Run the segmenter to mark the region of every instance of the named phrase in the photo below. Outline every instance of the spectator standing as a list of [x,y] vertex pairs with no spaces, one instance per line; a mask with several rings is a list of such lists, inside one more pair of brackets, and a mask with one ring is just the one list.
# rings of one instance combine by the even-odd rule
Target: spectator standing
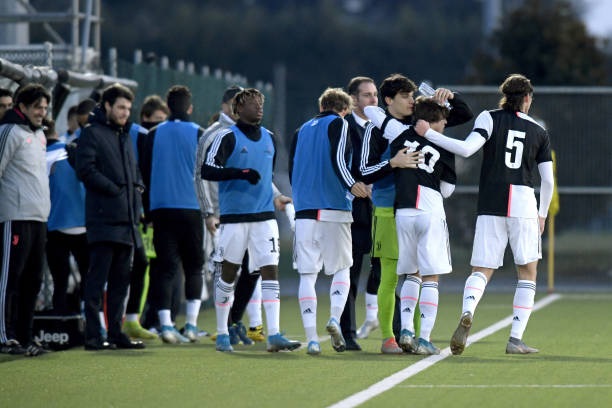
[[[90,124],[82,130],[77,149],[76,160],[76,170],[86,189],[86,224],[90,255],[90,268],[86,279],[84,296],[86,324],[85,337],[85,349],[94,351],[110,348],[145,348],[144,342],[130,340],[128,336],[121,332],[121,322],[130,279],[130,265],[134,249],[140,238],[138,230],[138,216],[141,207],[140,194],[143,190],[129,134],[129,117],[134,95],[128,88],[116,83],[106,88],[102,94],[100,105],[93,110]],[[97,315],[101,309],[105,283],[107,287],[108,342],[102,338],[100,320]]]
[[[372,243],[371,239],[372,219],[372,204],[369,197],[362,198],[357,197],[352,200],[352,211],[353,221],[351,225],[352,253],[353,264],[350,269],[350,287],[345,307],[340,320],[340,324],[343,336],[346,342],[346,351],[360,351],[361,347],[356,340],[357,334],[355,310],[355,303],[363,261],[363,257],[371,251]],[[364,134],[368,119],[363,110],[366,106],[378,106],[378,93],[374,80],[368,77],[359,76],[351,79],[347,87],[347,93],[351,96],[353,111],[344,117],[348,124],[348,131],[352,147],[351,173],[355,179],[359,180],[361,176],[359,168]],[[368,324],[373,328],[378,326],[377,312],[378,308],[376,295],[380,278],[379,262],[372,260],[365,297],[366,311],[366,317],[364,325]]]

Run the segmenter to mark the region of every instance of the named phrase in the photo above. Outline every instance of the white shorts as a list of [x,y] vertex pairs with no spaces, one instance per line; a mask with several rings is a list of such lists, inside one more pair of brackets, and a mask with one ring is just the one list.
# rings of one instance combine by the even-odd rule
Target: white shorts
[[265,220],[267,221],[238,223],[221,224],[219,235],[219,239],[218,256],[224,260],[237,265],[241,264],[246,250],[248,249],[249,255],[249,267],[251,271],[259,269],[263,266],[272,265],[278,265],[279,261],[279,232],[276,220]]
[[421,212],[414,215],[406,215],[396,214],[396,224],[398,240],[399,257],[397,267],[397,275],[412,274],[418,272],[423,276],[446,274],[452,271],[448,232],[446,220],[430,212]]
[[317,273],[324,267],[326,275],[331,275],[338,271],[351,267],[353,262],[352,257],[352,240],[349,222],[329,222],[310,219],[297,219],[295,227],[294,261],[299,273]]
[[509,241],[514,258],[515,265],[525,265],[541,259],[541,237],[539,229],[539,223],[537,218],[521,218],[485,215],[481,215],[477,217],[471,262],[471,266],[497,269],[503,265],[504,252]]

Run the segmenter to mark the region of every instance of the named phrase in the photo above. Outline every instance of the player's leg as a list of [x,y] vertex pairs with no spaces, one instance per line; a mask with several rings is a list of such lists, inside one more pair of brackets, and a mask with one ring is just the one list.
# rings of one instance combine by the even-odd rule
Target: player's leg
[[352,239],[350,229],[350,223],[342,222],[320,222],[322,233],[321,242],[325,243],[322,249],[322,254],[324,267],[326,274],[333,275],[330,287],[330,318],[326,326],[326,330],[330,334],[332,346],[337,352],[343,352],[346,348],[346,342],[340,328],[339,321],[341,315],[345,307],[350,288],[350,274],[349,270],[352,263]]
[[216,281],[215,286],[215,306],[217,330],[216,347],[217,351],[229,352],[233,351],[230,341],[228,327],[228,320],[230,311],[234,298],[234,283],[247,247],[248,237],[248,226],[244,223],[221,224],[219,235],[219,253],[224,255],[221,264],[220,275]]
[[537,265],[541,255],[541,239],[537,219],[508,218],[509,239],[517,269],[518,280],[513,301],[513,318],[509,341],[505,353],[514,354],[525,354],[538,352],[537,349],[527,346],[522,340],[523,335],[533,308],[536,290]]
[[202,271],[204,266],[204,245],[203,241],[204,229],[203,221],[199,210],[183,210],[183,217],[184,224],[182,237],[179,250],[183,266],[184,276],[184,290],[186,302],[186,321],[183,331],[183,335],[193,342],[197,341],[199,330],[197,326],[201,303],[202,294],[202,290],[204,283]]
[[288,339],[281,334],[280,327],[280,285],[278,279],[279,245],[279,234],[276,220],[267,220],[261,222],[251,223],[248,236],[248,247],[249,255],[252,259],[252,268],[261,270],[262,285],[262,301],[264,308],[268,335],[267,342],[267,351],[274,352],[282,350],[294,350],[300,347],[301,342]]
[[503,256],[508,240],[504,217],[482,215],[477,218],[471,262],[472,268],[472,274],[467,278],[464,286],[461,317],[458,326],[453,335],[450,342],[451,352],[456,355],[461,354],[464,350],[468,335],[471,328],[476,308],[484,293],[486,286],[496,269],[503,264]]
[[295,228],[294,255],[294,261],[299,274],[298,300],[304,329],[307,342],[307,353],[313,355],[317,355],[321,353],[317,328],[317,297],[315,286],[318,274],[322,267],[322,263],[320,243],[319,221],[311,219],[296,219]]
[[440,350],[432,342],[430,337],[437,318],[439,295],[438,284],[440,274],[448,274],[452,271],[448,231],[445,219],[434,213],[425,213],[417,216],[415,228],[418,232],[417,251],[418,267],[423,281],[420,295],[419,304],[421,323],[418,345],[416,353],[426,355],[439,354]]

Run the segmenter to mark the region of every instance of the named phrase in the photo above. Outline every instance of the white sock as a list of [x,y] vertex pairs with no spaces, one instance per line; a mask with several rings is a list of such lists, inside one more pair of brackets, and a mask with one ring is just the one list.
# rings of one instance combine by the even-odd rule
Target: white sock
[[349,268],[347,268],[334,273],[330,288],[330,314],[332,318],[334,318],[339,322],[347,300],[350,287],[350,273]]
[[163,310],[158,310],[158,315],[161,327],[162,326],[168,326],[172,327],[173,325],[171,318],[171,314],[169,309],[161,309]]
[[246,310],[249,320],[249,327],[256,327],[263,324],[262,315],[262,296],[261,277],[259,277],[256,285],[252,295],[247,306]]
[[437,317],[439,296],[438,283],[436,282],[424,282],[422,285],[419,304],[421,315],[420,337],[430,342],[430,336],[434,326]]
[[319,341],[316,328],[317,320],[317,295],[315,289],[315,285],[318,275],[316,272],[311,274],[300,274],[300,279],[298,293],[298,299],[302,316],[303,326],[305,330],[306,337],[308,342],[313,341]]
[[376,294],[371,294],[367,293],[365,294],[366,314],[366,321],[377,321],[378,319],[377,315],[378,311],[377,296]]
[[280,286],[278,280],[262,280],[262,300],[266,316],[267,332],[269,336],[277,334],[280,332]]
[[234,287],[233,283],[228,283],[219,278],[215,287],[215,305],[217,325],[217,334],[229,334],[228,327],[228,321],[231,305],[233,304],[234,296]]
[[401,288],[400,302],[401,318],[401,328],[409,330],[413,333],[415,332],[414,325],[414,313],[419,297],[421,283],[421,279],[419,277],[412,275],[406,275],[404,282]]
[[513,303],[513,318],[510,336],[521,340],[525,330],[533,308],[536,289],[536,284],[534,281],[524,280],[519,280],[516,287]]
[[130,313],[125,315],[125,321],[130,322],[137,322],[138,320],[138,314],[134,314]]
[[487,278],[482,272],[473,272],[467,279],[465,283],[463,295],[463,299],[462,314],[469,311],[473,315],[477,306],[483,295],[487,284]]
[[197,322],[201,304],[201,299],[192,299],[186,301],[186,323],[197,327]]

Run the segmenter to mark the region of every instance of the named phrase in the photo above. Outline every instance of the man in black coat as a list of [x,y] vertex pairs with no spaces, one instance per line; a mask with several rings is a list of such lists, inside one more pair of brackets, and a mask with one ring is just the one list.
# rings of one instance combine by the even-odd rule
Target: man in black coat
[[[137,230],[138,216],[141,204],[140,197],[143,186],[140,180],[129,132],[128,120],[134,96],[129,89],[117,83],[104,90],[99,106],[94,109],[89,123],[83,130],[79,140],[76,155],[76,170],[86,189],[86,219],[87,237],[90,250],[90,269],[86,279],[84,295],[86,324],[85,339],[85,350],[99,350],[109,348],[144,348],[144,343],[130,340],[121,330],[123,307],[130,280],[130,265],[133,249],[140,237]],[[99,316],[105,282],[107,287],[108,342],[102,337]]]
[[[369,197],[361,198],[355,197],[352,203],[353,222],[351,226],[353,264],[350,269],[350,286],[349,293],[340,322],[341,330],[346,342],[346,350],[353,351],[360,351],[361,347],[356,341],[356,324],[355,303],[364,256],[370,252],[372,243],[371,238],[372,203]],[[377,89],[373,79],[363,76],[359,76],[351,79],[347,87],[347,92],[353,99],[353,110],[351,114],[346,115],[345,119],[349,125],[349,133],[353,148],[351,170],[352,175],[358,179],[361,178],[359,167],[365,128],[368,120],[362,110],[365,106],[378,104]],[[372,270],[368,279],[368,293],[374,293],[372,301],[366,298],[366,307],[374,308],[372,320],[377,322],[376,313],[377,309],[376,300],[376,293],[380,276],[380,274],[373,259]]]

